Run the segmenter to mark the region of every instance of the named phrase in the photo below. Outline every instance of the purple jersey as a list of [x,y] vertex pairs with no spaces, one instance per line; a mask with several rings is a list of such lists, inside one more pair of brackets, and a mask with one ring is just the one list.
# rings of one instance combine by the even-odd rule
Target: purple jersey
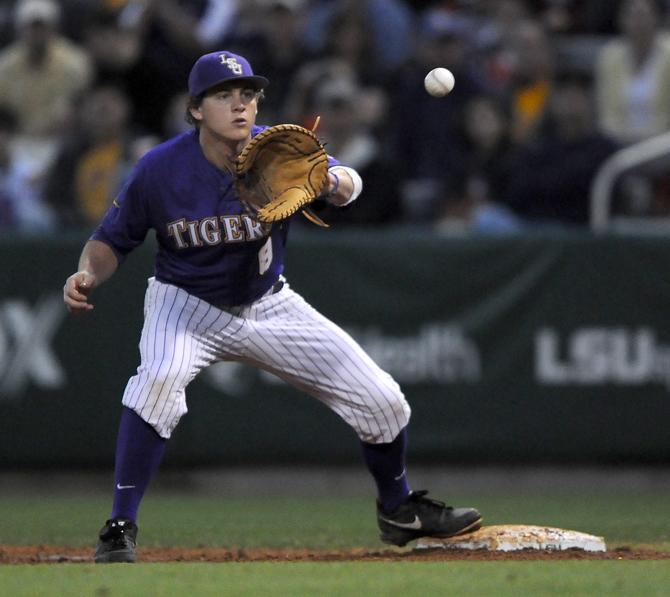
[[[119,196],[113,203],[90,239],[108,243],[121,262],[129,252],[143,242],[149,229],[155,229],[159,248],[156,256],[154,276],[160,281],[177,286],[202,299],[216,305],[240,305],[252,302],[270,289],[284,269],[284,255],[289,225],[288,220],[273,225],[260,223],[246,213],[235,192],[233,175],[218,168],[206,159],[199,144],[197,131],[182,134],[152,149],[138,163]],[[253,137],[267,127],[254,125],[252,132]],[[329,167],[339,163],[329,156]]]

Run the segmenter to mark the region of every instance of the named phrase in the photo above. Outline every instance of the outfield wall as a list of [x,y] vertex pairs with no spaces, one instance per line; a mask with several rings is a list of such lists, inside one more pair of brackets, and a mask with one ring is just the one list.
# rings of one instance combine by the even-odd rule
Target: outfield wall
[[[443,238],[405,230],[351,232],[314,230],[295,233],[290,247],[286,274],[293,287],[327,315],[349,330],[378,362],[399,380],[414,410],[410,438],[412,461],[429,463],[530,463],[667,462],[670,458],[670,238],[596,237],[585,234],[542,234],[504,238]],[[137,365],[144,287],[152,267],[152,249],[149,245],[133,254],[111,281],[94,294],[95,311],[79,318],[67,315],[61,300],[62,284],[75,267],[85,235],[76,234],[62,239],[0,239],[0,468],[31,466],[110,466],[122,391]],[[241,365],[226,363],[201,374],[188,389],[189,410],[169,443],[166,465],[352,462],[359,458],[354,435],[334,414],[276,379]]]

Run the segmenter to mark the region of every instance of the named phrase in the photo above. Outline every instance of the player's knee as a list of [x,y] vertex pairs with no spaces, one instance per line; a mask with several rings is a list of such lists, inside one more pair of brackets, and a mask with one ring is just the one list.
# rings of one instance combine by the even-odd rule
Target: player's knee
[[411,414],[411,409],[402,392],[398,388],[384,394],[384,399],[372,413],[374,424],[364,431],[359,432],[359,437],[364,441],[371,443],[388,443],[394,440],[398,434],[409,422]]
[[399,425],[401,429],[407,426],[409,422],[411,415],[411,408],[404,396],[403,396],[401,401],[398,402],[397,407],[397,418],[403,422]]
[[389,401],[389,410],[392,414],[393,418],[396,423],[398,428],[396,434],[408,424],[411,414],[411,408],[404,395],[399,388],[393,393],[391,398]]
[[181,418],[187,411],[186,407],[176,403],[168,412],[165,411],[157,412],[153,409],[142,408],[138,413],[149,425],[151,425],[158,434],[165,439],[169,439]]
[[184,392],[153,392],[148,394],[136,396],[126,393],[122,401],[123,405],[133,410],[164,439],[169,439],[181,418],[187,411]]

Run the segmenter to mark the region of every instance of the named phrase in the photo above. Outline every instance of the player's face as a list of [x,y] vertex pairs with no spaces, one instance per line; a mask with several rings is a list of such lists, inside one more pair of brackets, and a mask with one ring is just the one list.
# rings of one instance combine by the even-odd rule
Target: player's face
[[201,131],[223,140],[237,142],[250,138],[251,129],[255,122],[259,92],[252,88],[244,87],[223,87],[207,93],[198,108],[192,111],[193,115],[200,123]]

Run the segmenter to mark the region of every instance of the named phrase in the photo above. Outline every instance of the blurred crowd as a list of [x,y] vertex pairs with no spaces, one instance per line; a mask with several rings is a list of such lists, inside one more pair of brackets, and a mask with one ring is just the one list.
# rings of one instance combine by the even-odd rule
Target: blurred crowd
[[[258,119],[259,124],[290,122],[311,126],[320,114],[319,136],[327,142],[327,150],[362,173],[365,194],[350,207],[321,214],[336,227],[410,224],[434,229],[497,233],[551,227],[588,227],[590,188],[596,171],[617,151],[670,130],[670,40],[666,0],[5,0],[0,7],[0,230],[33,233],[95,226],[136,162],[149,148],[189,128],[185,120],[187,74],[198,55],[223,48],[248,57],[256,72],[271,79]],[[616,210],[633,215],[667,215],[670,211],[670,182],[662,167],[652,172],[637,172],[625,178],[617,189]],[[446,98],[431,98],[423,88],[423,77],[437,65],[451,69],[457,85]]]

